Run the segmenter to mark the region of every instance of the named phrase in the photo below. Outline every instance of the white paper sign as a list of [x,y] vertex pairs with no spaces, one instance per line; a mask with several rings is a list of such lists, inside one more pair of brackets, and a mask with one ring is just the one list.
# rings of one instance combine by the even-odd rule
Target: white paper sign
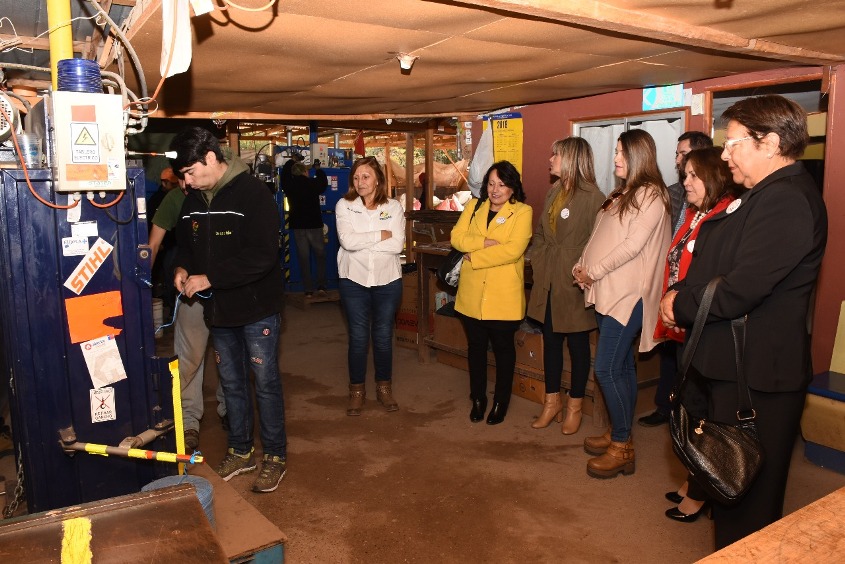
[[62,239],[62,248],[63,256],[82,256],[87,254],[89,250],[88,237],[67,237]]
[[73,237],[98,237],[98,229],[96,221],[86,221],[75,223],[71,226],[71,233]]
[[127,378],[116,342],[112,336],[107,336],[80,343],[84,358],[93,384],[95,388],[101,388]]
[[113,388],[103,388],[99,389],[94,389],[90,390],[91,419],[93,423],[116,420],[115,397]]
[[113,250],[114,247],[101,238],[98,238],[86,255],[63,285],[78,295],[83,291],[90,281],[93,276]]
[[[67,209],[67,221],[72,224],[80,221],[81,217],[82,206],[80,202],[76,206]],[[75,201],[73,194],[67,194],[67,205],[73,205]]]

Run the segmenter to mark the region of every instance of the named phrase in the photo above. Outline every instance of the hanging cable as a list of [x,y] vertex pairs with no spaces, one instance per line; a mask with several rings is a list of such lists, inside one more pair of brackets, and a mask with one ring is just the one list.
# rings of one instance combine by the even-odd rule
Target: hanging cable
[[258,12],[266,10],[270,8],[275,4],[276,4],[277,0],[269,0],[267,4],[261,7],[255,8],[250,8],[242,6],[236,3],[231,0],[224,0],[225,4],[233,8],[248,12]]
[[[46,200],[36,193],[31,181],[27,167],[22,156],[22,152],[18,143],[17,136],[12,127],[12,140],[18,155],[21,155],[21,165],[27,185],[30,191],[35,198],[48,207],[56,209],[69,209],[74,208],[79,205],[79,200],[76,200],[73,204],[67,205],[62,205],[53,203]],[[0,108],[0,112],[9,123],[13,123],[11,118],[1,106]]]

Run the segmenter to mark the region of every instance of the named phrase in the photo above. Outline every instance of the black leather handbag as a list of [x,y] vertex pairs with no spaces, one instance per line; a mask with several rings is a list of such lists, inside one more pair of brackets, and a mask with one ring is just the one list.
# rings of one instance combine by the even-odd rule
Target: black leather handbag
[[681,376],[670,397],[673,406],[669,421],[673,450],[692,476],[714,501],[727,505],[736,504],[747,491],[758,474],[764,462],[764,454],[758,438],[755,421],[756,413],[753,409],[743,367],[743,360],[745,337],[745,317],[732,321],[737,371],[738,406],[736,423],[730,424],[692,417],[683,406],[680,397],[694,353],[709,311],[715,289],[722,277],[717,277],[708,284],[682,357],[680,372]]

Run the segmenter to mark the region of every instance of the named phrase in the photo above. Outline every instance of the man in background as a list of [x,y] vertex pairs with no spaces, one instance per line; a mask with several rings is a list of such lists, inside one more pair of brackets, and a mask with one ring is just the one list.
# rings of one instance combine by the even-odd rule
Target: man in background
[[326,296],[327,277],[322,211],[320,205],[320,195],[326,191],[328,184],[327,176],[320,166],[320,161],[315,159],[313,167],[315,171],[315,178],[309,178],[307,168],[300,162],[293,164],[289,181],[283,188],[289,207],[288,221],[293,233],[298,261],[302,275],[303,287],[306,297],[312,297],[315,289],[311,269],[311,255],[315,258],[317,274],[317,291],[320,296]]

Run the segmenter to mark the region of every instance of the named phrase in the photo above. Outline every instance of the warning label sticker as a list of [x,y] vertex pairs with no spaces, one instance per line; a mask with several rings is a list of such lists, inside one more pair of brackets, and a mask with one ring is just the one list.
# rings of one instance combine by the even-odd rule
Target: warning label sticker
[[71,122],[70,127],[72,163],[99,163],[101,159],[100,153],[99,132],[99,128],[97,123],[76,122]]
[[93,389],[90,390],[91,422],[95,423],[113,420],[116,420],[115,397],[114,388],[106,387],[105,388]]

